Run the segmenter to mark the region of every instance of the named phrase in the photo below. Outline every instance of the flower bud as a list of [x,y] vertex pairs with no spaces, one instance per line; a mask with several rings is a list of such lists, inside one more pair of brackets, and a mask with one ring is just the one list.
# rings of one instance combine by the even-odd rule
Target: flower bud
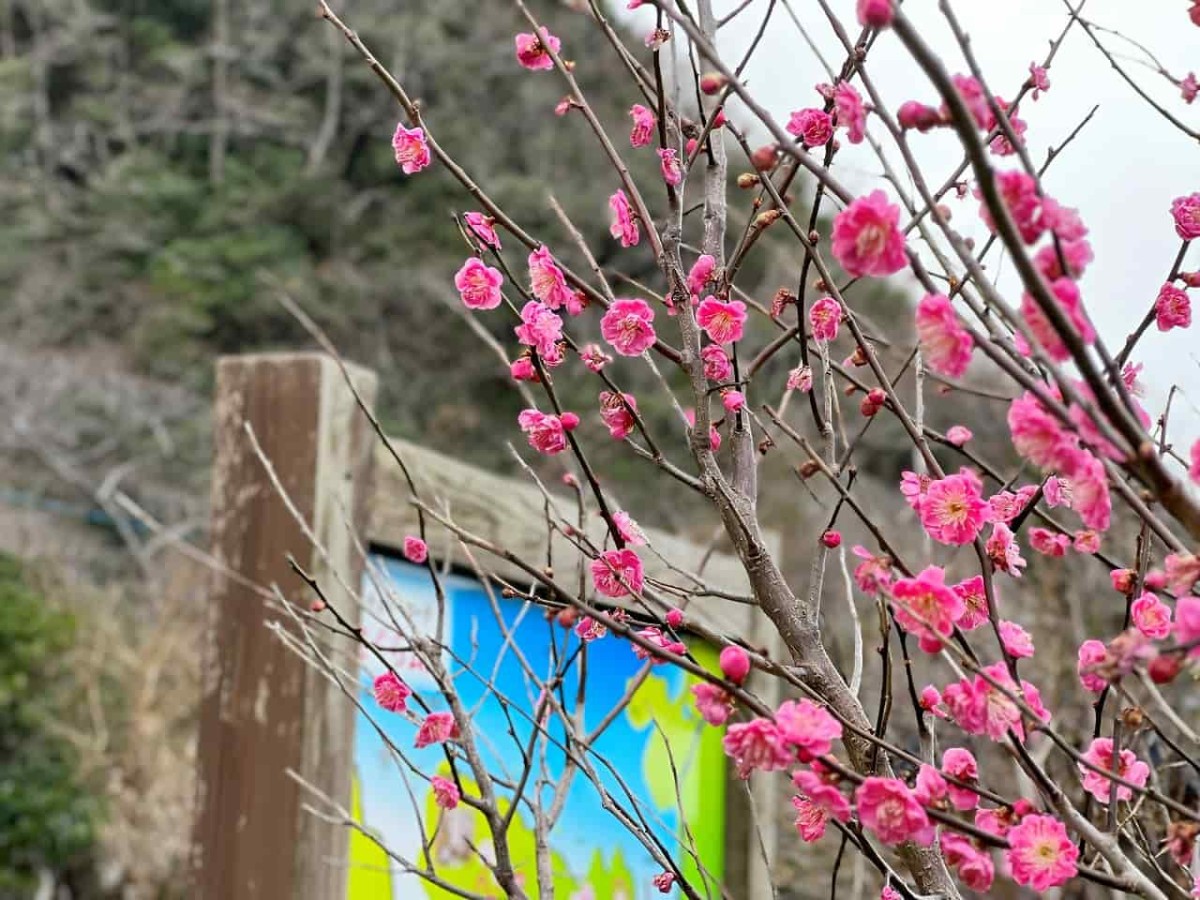
[[678,629],[683,625],[684,619],[684,614],[682,610],[677,608],[673,608],[666,613],[666,621],[669,627],[673,629]]
[[699,84],[701,92],[709,96],[719,93],[728,83],[728,79],[722,73],[713,71],[705,73],[700,77]]
[[1157,655],[1147,666],[1147,671],[1152,681],[1157,684],[1167,684],[1172,682],[1182,669],[1182,661],[1179,654],[1171,653]]
[[743,683],[750,671],[750,660],[745,650],[735,645],[731,645],[724,648],[721,652],[719,659],[721,671],[727,679],[739,685]]
[[842,537],[839,531],[831,529],[824,532],[821,536],[821,543],[826,547],[830,549],[837,548],[842,543]]
[[737,184],[740,189],[746,190],[751,189],[759,184],[759,178],[754,173],[746,172],[738,175],[737,180]]
[[775,144],[768,144],[757,148],[751,155],[750,160],[755,169],[760,172],[769,172],[774,168],[777,162],[777,148]]
[[812,460],[808,460],[797,467],[797,471],[802,479],[807,480],[820,471],[820,467],[818,463]]

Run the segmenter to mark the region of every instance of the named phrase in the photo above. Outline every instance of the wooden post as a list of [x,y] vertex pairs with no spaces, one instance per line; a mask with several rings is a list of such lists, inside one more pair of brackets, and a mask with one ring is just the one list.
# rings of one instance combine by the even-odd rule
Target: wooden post
[[[289,625],[287,614],[267,607],[262,590],[276,584],[288,599],[307,605],[306,589],[288,567],[289,554],[316,577],[340,612],[357,622],[356,602],[340,586],[339,580],[357,589],[362,567],[348,529],[361,533],[367,521],[374,437],[335,361],[320,354],[273,354],[224,358],[218,362],[214,422],[215,456],[212,493],[213,553],[223,570],[213,574],[198,757],[197,809],[191,861],[195,896],[207,900],[298,898],[302,900],[343,900],[348,831],[303,811],[304,792],[287,771],[295,771],[349,808],[354,712],[339,690],[265,627],[269,620]],[[248,422],[290,498],[329,555],[317,554],[270,482],[244,431]],[[358,393],[368,405],[374,401],[376,378],[365,369],[350,369]]]

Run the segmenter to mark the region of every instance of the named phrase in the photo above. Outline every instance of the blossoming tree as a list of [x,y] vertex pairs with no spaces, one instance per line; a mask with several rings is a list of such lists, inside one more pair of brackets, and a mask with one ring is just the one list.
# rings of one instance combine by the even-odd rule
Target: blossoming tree
[[[981,71],[949,0],[937,5],[955,41],[935,52],[896,0],[817,0],[821,17],[845,52],[815,92],[796,88],[797,110],[781,123],[758,101],[742,74],[765,29],[783,26],[775,0],[745,0],[718,20],[710,0],[630,0],[646,45],[630,45],[596,0],[568,3],[554,14],[593,17],[595,42],[568,48],[523,0],[513,0],[529,27],[515,37],[511,65],[562,83],[563,101],[540,114],[582,119],[612,170],[608,215],[617,266],[605,266],[559,207],[569,242],[550,247],[522,227],[437,139],[438,104],[424,109],[327,2],[321,15],[350,42],[400,106],[394,158],[407,178],[439,165],[462,184],[465,209],[454,214],[466,260],[451,278],[468,315],[508,321],[501,352],[528,405],[514,423],[533,452],[562,461],[579,505],[603,518],[605,538],[594,542],[547,491],[546,528],[568,538],[578,558],[548,566],[479,537],[413,489],[423,523],[435,519],[469,549],[502,555],[529,575],[527,586],[503,581],[505,596],[550,607],[579,640],[579,651],[528,673],[541,689],[534,718],[541,739],[553,742],[547,719],[561,720],[572,768],[601,789],[589,743],[555,691],[594,641],[625,641],[644,665],[680,666],[696,679],[690,697],[742,778],[762,772],[795,806],[796,841],[816,842],[830,831],[878,872],[885,897],[958,896],[1004,878],[1037,891],[1086,882],[1152,899],[1195,896],[1200,815],[1194,782],[1171,773],[1200,771],[1196,729],[1167,697],[1200,671],[1200,599],[1191,593],[1200,574],[1200,502],[1188,482],[1200,480],[1200,443],[1181,449],[1140,404],[1135,359],[1145,330],[1188,328],[1200,272],[1187,271],[1189,244],[1200,235],[1200,192],[1164,199],[1160,234],[1144,236],[1143,258],[1167,273],[1138,327],[1115,353],[1091,320],[1078,282],[1094,255],[1078,211],[1048,193],[1026,146],[1022,107],[1052,88],[1048,72],[1063,41],[1076,34],[1107,55],[1099,27],[1064,0],[1064,30],[1006,101]],[[677,583],[647,577],[645,535],[605,489],[580,434],[584,417],[598,418],[628,453],[712,507],[753,591],[748,598],[772,623],[786,652],[776,658],[743,635],[714,632],[689,615],[689,601],[708,591],[702,577],[681,571]],[[536,813],[537,872],[516,872],[507,842],[531,762],[514,785],[487,769],[472,721],[440,661],[438,634],[412,633],[397,619],[400,635],[426,662],[446,700],[445,710],[418,709],[402,673],[389,669],[375,680],[376,715],[408,716],[417,726],[416,747],[443,746],[451,769],[424,775],[440,809],[468,804],[486,820],[492,889],[508,897],[554,896],[548,838],[555,816]],[[1021,671],[1039,636],[1003,612],[1002,595],[1022,576],[1030,550],[1062,566],[1074,556],[1107,575],[1124,630],[1089,636],[1071,662],[1077,683],[1053,701],[1087,709],[1095,727],[1083,740],[1058,728],[1063,714]],[[792,452],[802,478],[823,484],[836,498],[825,529],[794,537],[817,546],[808,584],[788,580],[764,537],[758,510],[762,454]],[[843,571],[856,640],[862,639],[855,603],[875,606],[883,633],[881,696],[863,690],[861,651],[850,673],[834,663],[821,629],[820,599],[827,569]],[[949,390],[970,394],[969,367],[988,368],[1005,391],[978,394],[1004,416],[1018,465],[989,459],[962,425],[941,433],[928,425],[925,407]],[[893,522],[856,489],[853,464],[863,434],[881,419],[894,420],[911,446],[912,464],[896,485],[909,521]],[[856,309],[864,285],[907,271],[921,291],[911,315],[917,340],[899,373],[885,367],[881,340]],[[619,133],[595,114],[574,74],[596,53],[616,53],[628,73],[629,118]],[[768,230],[789,243],[796,286],[763,305],[737,279]],[[884,40],[902,47],[925,78],[898,109],[886,106],[871,78],[870,50]],[[653,886],[699,899],[707,888],[688,879],[680,850],[656,841],[622,802],[607,797],[606,808],[641,840],[661,871]],[[675,434],[655,434],[624,384],[635,366],[647,367],[678,420]],[[851,192],[836,167],[842,143],[869,145],[885,174],[867,191]],[[913,150],[933,131],[954,135],[962,154],[958,169],[938,182],[920,164]],[[717,30],[733,17],[760,14],[762,26],[744,58],[728,60],[717,51]],[[956,232],[946,203],[955,194],[991,233],[982,247]],[[596,409],[564,409],[557,386],[571,379],[595,384]],[[694,632],[721,648],[719,672],[697,665],[680,635]],[[983,267],[994,246],[1010,260],[1020,288],[1001,291]],[[1198,136],[1171,110],[1156,104],[1111,54],[1109,60],[1170,127]],[[653,277],[622,274],[619,254],[634,247],[653,258]],[[421,533],[405,541],[405,556],[441,579]],[[920,740],[899,741],[893,707],[909,703]],[[917,523],[926,537],[920,553],[901,551],[894,532]],[[399,862],[432,884],[444,886],[430,856]],[[782,682],[791,699],[765,704],[754,679]],[[849,520],[872,539],[847,551],[838,523]],[[655,178],[634,177],[629,159],[651,159]],[[1170,77],[1190,104],[1196,79]],[[831,352],[840,336],[852,355],[840,363]],[[923,688],[913,678],[915,664],[934,675]]]

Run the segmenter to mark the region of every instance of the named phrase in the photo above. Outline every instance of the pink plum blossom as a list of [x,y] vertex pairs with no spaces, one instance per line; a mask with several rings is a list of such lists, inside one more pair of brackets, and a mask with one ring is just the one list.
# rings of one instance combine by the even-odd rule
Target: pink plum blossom
[[637,217],[633,211],[628,197],[622,188],[609,197],[609,204],[611,215],[610,234],[620,241],[622,247],[631,247],[639,244],[640,236]]
[[452,714],[448,712],[433,712],[428,714],[419,727],[415,740],[415,748],[420,749],[435,744],[458,740],[460,736],[459,728]]
[[1130,613],[1132,623],[1143,635],[1154,640],[1164,639],[1171,633],[1172,610],[1154,594],[1149,592],[1145,592],[1131,604]]
[[787,132],[802,139],[805,146],[809,148],[826,145],[833,135],[833,124],[831,116],[823,110],[818,108],[806,108],[792,113],[786,127]]
[[434,793],[436,806],[450,811],[458,806],[461,796],[459,789],[453,782],[441,776],[432,776],[431,785]]
[[607,550],[591,562],[591,571],[594,585],[598,593],[606,597],[615,599],[627,596],[631,593],[641,593],[644,582],[643,565],[636,552],[627,548],[619,550]]
[[961,377],[969,366],[974,343],[972,336],[961,323],[953,310],[950,300],[945,295],[931,294],[924,297],[918,304],[916,315],[916,327],[924,362],[935,372],[953,378]]
[[701,357],[704,363],[705,376],[711,381],[719,383],[728,381],[733,375],[732,363],[726,351],[718,344],[708,344],[701,350]]
[[861,96],[854,86],[844,81],[839,81],[833,88],[834,111],[837,125],[847,130],[847,140],[852,144],[858,144],[863,141],[865,134],[866,109]]
[[395,160],[405,174],[413,174],[422,170],[430,165],[431,157],[423,128],[409,129],[399,122],[392,139],[392,144]]
[[463,214],[464,221],[473,233],[485,244],[495,249],[501,249],[500,240],[494,227],[495,219],[480,212],[470,211]]
[[1070,543],[1070,539],[1067,535],[1055,532],[1043,527],[1033,527],[1029,529],[1030,546],[1037,552],[1047,556],[1059,558],[1065,556],[1066,550]]
[[1155,314],[1157,329],[1163,332],[1169,331],[1175,328],[1186,328],[1190,326],[1191,320],[1190,299],[1186,291],[1167,282],[1160,290],[1155,303]]
[[844,270],[852,276],[885,276],[900,271],[906,265],[905,238],[899,227],[900,207],[888,202],[887,195],[880,189],[853,201],[835,217],[832,234],[832,252]]
[[806,762],[815,757],[826,755],[832,750],[832,741],[841,739],[843,731],[841,723],[824,708],[807,699],[796,701],[785,701],[775,713],[775,722],[781,739],[787,744],[796,748],[801,762]]
[[1050,87],[1050,82],[1045,68],[1035,62],[1031,62],[1029,67],[1030,77],[1029,82],[1032,86],[1032,91],[1031,98],[1036,102],[1039,98],[1041,93],[1047,92]]
[[891,24],[895,11],[893,5],[893,0],[857,0],[856,10],[859,22],[863,26],[875,28],[884,28]]
[[[976,783],[978,776],[977,760],[967,748],[953,747],[943,752],[942,769],[944,773],[960,781],[971,783]],[[951,801],[957,809],[965,811],[976,808],[980,799],[975,791],[949,782],[947,788]]]
[[[1128,749],[1120,749],[1118,766],[1114,767],[1114,747],[1112,738],[1099,737],[1093,740],[1087,751],[1081,755],[1084,761],[1107,772],[1113,772],[1119,777],[1139,787],[1145,787],[1149,774],[1149,766]],[[1078,767],[1084,789],[1103,805],[1108,805],[1113,780],[1081,762]],[[1132,789],[1124,785],[1117,785],[1116,796],[1119,801],[1129,801],[1132,797]]]
[[499,306],[502,300],[500,286],[503,282],[503,276],[498,269],[486,265],[478,258],[471,256],[455,274],[454,282],[464,305],[472,309],[493,309]]
[[[1027,244],[1034,244],[1046,228],[1040,214],[1042,205],[1037,190],[1037,183],[1033,177],[1022,171],[1016,170],[996,174],[997,187],[1002,199],[1019,231],[1022,239]],[[985,202],[980,207],[980,216],[990,231],[995,232],[995,224]],[[977,190],[977,196],[982,196],[981,192]],[[983,106],[986,110],[986,99]]]
[[387,671],[376,677],[373,684],[373,695],[379,706],[387,711],[403,713],[407,710],[406,702],[412,691],[399,677],[395,672]]
[[603,337],[621,356],[639,356],[653,345],[656,339],[656,335],[653,325],[654,313],[647,302],[639,298],[632,299],[618,299],[610,305],[601,320],[601,332]]
[[660,162],[660,169],[664,182],[671,186],[678,186],[683,181],[683,171],[675,148],[658,148],[657,152]]
[[746,307],[742,301],[723,302],[712,296],[707,296],[700,303],[696,311],[697,323],[715,344],[729,344],[741,340],[747,316]]
[[568,445],[566,435],[578,422],[578,417],[571,413],[565,413],[561,416],[543,413],[535,409],[525,409],[518,415],[518,424],[526,434],[530,446],[539,452],[550,456],[564,451]]
[[915,577],[897,579],[891,588],[896,620],[900,627],[934,644],[949,638],[953,633],[955,621],[963,614],[965,607],[962,597],[944,582],[944,569],[930,565]]
[[630,143],[632,147],[640,147],[649,145],[652,141],[657,120],[655,114],[648,108],[640,104],[635,104],[630,108],[629,113],[633,120],[633,125],[630,137]]
[[418,537],[412,535],[408,535],[404,537],[403,546],[403,555],[410,562],[419,565],[425,563],[428,558],[428,549],[425,541]]
[[961,447],[972,439],[973,434],[967,427],[960,425],[954,425],[947,430],[946,434],[946,438],[948,442],[957,447]]
[[842,314],[842,308],[836,299],[827,296],[819,299],[812,304],[809,313],[809,318],[812,336],[815,340],[828,343],[836,339]]
[[963,600],[963,610],[955,621],[956,625],[964,631],[974,630],[985,623],[990,619],[983,576],[977,575],[953,585],[952,590]]
[[691,690],[697,711],[708,724],[716,727],[723,726],[733,711],[733,697],[720,687],[707,682],[700,682],[691,686]]
[[1004,572],[1015,578],[1020,578],[1022,574],[1021,570],[1027,565],[1026,560],[1021,556],[1020,547],[1015,536],[1005,523],[998,522],[993,525],[993,530],[985,545],[985,549],[989,558],[996,570]]
[[579,354],[581,360],[588,369],[593,372],[600,372],[607,364],[612,362],[612,357],[606,353],[598,344],[590,343],[581,348]]
[[926,847],[933,842],[935,828],[918,800],[905,784],[898,779],[873,776],[865,779],[856,789],[855,798],[859,819],[865,829],[874,832],[882,843],[892,845],[911,841]]
[[986,520],[988,505],[983,499],[981,493],[982,486],[977,476],[968,469],[962,469],[960,473],[932,481],[922,500],[919,512],[923,526],[932,538],[942,543],[953,545],[962,545],[972,542],[981,530]]
[[557,54],[561,46],[560,39],[551,34],[544,26],[539,29],[537,34],[529,33],[520,33],[515,36],[515,44],[516,56],[520,65],[529,70],[550,70],[555,65],[549,51]]
[[1200,237],[1200,192],[1189,195],[1179,197],[1173,200],[1171,210],[1176,233],[1183,240],[1193,240]]
[[528,256],[528,266],[530,281],[530,291],[536,298],[551,309],[556,309],[568,305],[571,291],[566,282],[565,276],[546,246],[540,246]]
[[703,254],[697,258],[688,273],[687,280],[689,291],[694,295],[700,295],[712,276],[716,267],[716,262],[714,257],[708,254]]
[[[788,377],[786,385],[787,389],[793,391],[798,390],[804,393],[808,393],[812,388],[813,373],[810,366],[803,365],[789,371]],[[1197,447],[1200,447],[1200,442],[1197,442]]]
[[608,429],[611,437],[617,440],[623,440],[634,430],[636,423],[634,414],[637,409],[636,399],[633,395],[604,391],[599,396],[601,418]]
[[1028,632],[1018,624],[1012,621],[1004,620],[999,623],[998,630],[1005,653],[1016,659],[1032,657],[1035,651],[1033,640]]
[[750,672],[751,665],[749,657],[744,649],[735,645],[729,645],[722,649],[719,658],[719,666],[725,678],[736,684],[742,684]]
[[739,777],[746,779],[753,770],[768,772],[785,769],[793,761],[793,754],[788,748],[774,722],[763,718],[755,718],[748,722],[728,726],[723,742],[725,753],[734,761]]
[[[1025,293],[1023,297],[1020,311],[1034,338],[1051,359],[1060,362],[1068,360],[1071,354],[1064,340],[1032,295]],[[1081,296],[1077,284],[1070,279],[1061,278],[1054,281],[1050,287],[1059,309],[1068,320],[1084,344],[1089,345],[1095,342],[1096,334],[1083,308]]]

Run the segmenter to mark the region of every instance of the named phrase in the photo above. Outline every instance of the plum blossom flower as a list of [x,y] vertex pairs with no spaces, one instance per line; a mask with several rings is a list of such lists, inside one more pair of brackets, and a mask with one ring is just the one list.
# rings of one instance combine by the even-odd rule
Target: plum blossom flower
[[635,413],[637,409],[636,399],[634,395],[604,391],[599,396],[601,419],[609,430],[610,436],[617,440],[624,440],[633,430],[636,424]]
[[[1089,748],[1081,755],[1084,761],[1107,772],[1111,772],[1140,788],[1145,786],[1149,775],[1149,767],[1130,750],[1122,749],[1119,754],[1119,763],[1114,768],[1114,748],[1112,739],[1101,737],[1093,740]],[[1084,789],[1103,805],[1108,805],[1113,780],[1081,762],[1078,766]],[[1116,794],[1118,801],[1129,801],[1132,796],[1132,788],[1118,784]]]
[[494,227],[495,219],[477,211],[470,211],[463,214],[463,219],[471,231],[485,244],[495,249],[501,249],[501,242]]
[[656,335],[653,325],[654,312],[646,302],[638,297],[633,299],[618,299],[610,305],[601,320],[601,332],[603,337],[621,356],[639,356],[655,343]]
[[[1188,645],[1200,641],[1200,598],[1188,595],[1179,597],[1176,602],[1174,630],[1174,638],[1180,645]],[[1188,654],[1189,659],[1200,657],[1200,645],[1191,649]]]
[[392,139],[392,144],[395,160],[405,174],[410,175],[422,170],[430,165],[431,157],[424,130],[420,128],[407,129],[403,123],[398,123]]
[[729,344],[741,340],[747,316],[746,307],[742,301],[723,302],[712,296],[707,296],[700,303],[696,311],[697,323],[715,344]]
[[1037,490],[1036,486],[1027,486],[1020,489],[1015,493],[1010,491],[1000,491],[988,498],[989,511],[988,520],[994,523],[1009,523],[1021,513]]
[[863,26],[875,28],[884,28],[890,25],[894,16],[893,0],[858,0],[856,10],[859,22]]
[[675,148],[658,148],[657,152],[660,162],[660,169],[664,182],[671,186],[678,186],[683,181],[683,171]]
[[948,797],[948,785],[941,773],[934,767],[928,764],[921,764],[914,785],[914,793],[919,802],[926,807],[932,807],[943,808]]
[[643,565],[636,552],[627,548],[626,549],[605,551],[591,563],[591,571],[594,585],[598,593],[606,597],[615,599],[627,596],[631,593],[639,593],[643,590],[644,578]]
[[[991,130],[995,123],[993,114],[988,104],[987,97],[980,82],[973,77],[957,74],[952,77],[952,81],[956,89],[975,122],[980,129]],[[950,114],[947,106],[943,104],[942,111],[943,117],[949,120]]]
[[963,600],[963,611],[955,621],[956,625],[964,631],[974,630],[990,620],[990,614],[988,608],[984,581],[982,575],[976,575],[952,586],[952,590]]
[[1194,72],[1189,71],[1185,77],[1181,80],[1180,85],[1181,95],[1185,103],[1192,104],[1200,92],[1200,82]]
[[924,362],[934,371],[945,376],[957,378],[964,374],[970,364],[974,341],[953,310],[951,302],[945,295],[931,294],[924,297],[918,304],[916,315],[916,327]]
[[[612,515],[612,521],[623,540],[630,546],[644,546],[647,538],[641,528],[628,512],[621,510],[617,510]],[[672,622],[672,614],[677,613],[682,616],[681,610],[672,610],[667,617],[668,624]],[[678,624],[672,624],[672,627],[678,627]]]
[[520,381],[536,383],[540,382],[540,376],[532,360],[531,356],[527,353],[524,353],[510,364],[510,375],[516,381]]
[[802,139],[805,146],[809,148],[826,145],[833,135],[833,123],[830,115],[822,109],[816,108],[807,108],[791,113],[786,129],[791,134]]
[[[1031,295],[1027,293],[1023,295],[1020,311],[1034,337],[1038,343],[1053,360],[1061,362],[1070,358],[1070,351],[1057,330]],[[1070,322],[1084,344],[1091,345],[1096,340],[1096,334],[1083,308],[1081,296],[1077,284],[1069,278],[1059,278],[1050,285],[1051,291],[1061,311]]]
[[921,709],[939,718],[946,719],[948,715],[942,701],[942,697],[940,692],[934,685],[926,685],[921,691],[919,697],[919,704]]
[[842,309],[837,300],[831,297],[825,296],[814,302],[809,310],[809,318],[812,335],[815,340],[827,343],[836,339],[842,315]]
[[[1002,199],[1019,231],[1023,241],[1027,244],[1034,244],[1045,229],[1045,223],[1040,215],[1042,204],[1037,191],[1037,183],[1033,177],[1022,171],[1015,171],[996,173],[997,188]],[[995,234],[995,224],[986,203],[981,203],[980,217],[991,232]],[[982,196],[978,188],[975,195]]]
[[835,217],[832,233],[832,252],[843,269],[852,276],[886,276],[902,270],[906,263],[904,234],[899,229],[900,207],[888,202],[887,195],[880,189],[853,201]]
[[723,740],[724,752],[734,761],[739,777],[746,779],[753,770],[768,772],[785,769],[792,761],[793,755],[785,743],[775,723],[765,718],[755,718],[748,722],[729,726]]
[[750,672],[751,666],[749,657],[744,649],[736,645],[729,645],[721,650],[719,657],[719,666],[724,677],[736,684],[742,684]]
[[999,623],[998,630],[1004,651],[1010,656],[1017,659],[1032,657],[1035,651],[1033,640],[1027,631],[1017,623],[1006,620]]
[[1004,572],[1015,578],[1020,578],[1022,574],[1021,570],[1025,567],[1027,563],[1020,553],[1020,547],[1015,536],[1005,523],[999,521],[993,525],[993,530],[985,545],[986,552],[996,570]]
[[994,883],[995,870],[990,854],[965,835],[947,831],[941,836],[941,848],[948,866],[955,870],[959,878],[965,886],[978,893],[986,893]]
[[588,369],[593,372],[600,372],[607,364],[612,362],[612,357],[603,351],[599,345],[594,343],[590,343],[581,348],[579,355],[581,360]]
[[[944,752],[942,760],[942,771],[960,781],[971,783],[976,782],[978,775],[977,761],[971,752],[965,748],[951,747]],[[976,808],[979,801],[978,794],[972,790],[949,782],[947,788],[951,801],[957,809],[965,811]]]
[[671,891],[675,881],[675,874],[665,871],[655,875],[651,881],[659,892],[665,894]]
[[906,785],[898,779],[874,776],[864,779],[855,792],[855,801],[860,821],[864,828],[875,833],[883,844],[896,845],[910,840],[922,846],[927,846],[932,843],[935,829],[921,804]]
[[1014,447],[1021,457],[1043,470],[1057,469],[1069,457],[1069,452],[1075,445],[1074,437],[1066,432],[1059,420],[1052,416],[1031,393],[1027,392],[1011,402],[1007,418]]
[[921,502],[919,513],[922,523],[929,535],[939,542],[951,545],[962,545],[972,542],[981,530],[985,522],[988,505],[982,498],[982,486],[977,476],[968,469],[962,469],[960,473],[932,481]]
[[1043,527],[1032,527],[1029,531],[1030,544],[1036,552],[1050,557],[1059,558],[1065,556],[1066,551],[1070,544],[1070,539],[1067,535],[1055,532]]
[[1074,536],[1073,546],[1076,551],[1083,554],[1093,555],[1099,552],[1101,544],[1101,537],[1096,531],[1089,529],[1085,529],[1076,532]]
[[866,109],[861,96],[854,86],[844,81],[839,81],[833,88],[834,109],[837,126],[847,128],[847,140],[852,144],[858,144],[863,141],[865,134]]
[[453,782],[441,776],[432,776],[431,781],[431,786],[433,790],[436,805],[442,809],[451,810],[458,806],[461,796],[459,789]]
[[402,681],[398,675],[390,670],[376,677],[373,683],[373,696],[380,707],[390,712],[404,713],[407,709],[406,702],[413,692],[406,683]]
[[740,391],[729,389],[724,389],[721,393],[722,405],[729,413],[734,413],[744,408],[746,401],[745,395]]
[[1171,553],[1164,558],[1165,576],[1172,592],[1178,595],[1189,593],[1195,583],[1200,577],[1200,557],[1190,553]]
[[583,616],[579,621],[575,628],[575,633],[580,639],[586,643],[605,637],[608,633],[608,629],[606,625],[598,620],[588,616]]
[[465,261],[454,277],[454,283],[465,306],[472,309],[493,309],[499,306],[502,300],[500,286],[503,282],[503,277],[498,269],[486,265],[478,258],[472,257]]
[[711,381],[721,383],[729,380],[733,373],[731,360],[725,350],[718,344],[708,344],[701,350],[701,357],[704,363],[705,376]]
[[1171,633],[1171,609],[1154,594],[1149,592],[1145,592],[1133,602],[1130,608],[1131,622],[1142,634],[1151,639],[1158,640],[1166,638]]
[[528,258],[528,268],[530,280],[530,291],[537,299],[553,310],[568,305],[571,290],[567,285],[565,276],[548,249],[543,245],[531,252]]
[[[813,376],[811,367],[803,365],[790,370],[788,376],[786,386],[788,390],[798,390],[805,394],[812,390]],[[1197,447],[1200,447],[1200,442],[1197,442]],[[1195,454],[1199,459],[1200,454]],[[1196,480],[1200,480],[1199,476]]]
[[[943,697],[951,717],[967,733],[985,735],[996,741],[1004,740],[1010,728],[1023,741],[1024,735],[1021,710],[1008,694],[1015,692],[1016,688],[1003,663],[997,663],[985,668],[982,674],[947,685]],[[1027,705],[1036,712],[1042,721],[1048,721],[1050,716],[1043,708],[1038,690],[1027,681],[1021,681],[1021,692]]]
[[[946,433],[946,438],[948,442],[957,447],[961,447],[973,438],[973,434],[967,427],[960,425],[954,425],[949,428]],[[989,500],[989,510],[991,505]]]
[[900,489],[906,501],[913,510],[919,514],[927,491],[933,479],[924,473],[920,474],[909,471],[903,471]]
[[459,728],[451,712],[433,712],[428,714],[419,727],[415,740],[415,748],[420,749],[435,744],[458,740],[460,736]]
[[1106,471],[1102,462],[1090,453],[1080,449],[1075,449],[1067,454],[1063,468],[1072,482],[1073,508],[1087,527],[1099,532],[1107,531],[1111,521],[1111,500],[1109,492]]
[[[657,626],[649,626],[636,632],[638,636],[652,645],[660,648],[668,653],[682,656],[686,651],[686,645],[667,636]],[[660,665],[669,662],[668,658],[653,651],[641,645],[634,643],[633,648],[634,655],[640,660],[650,660],[652,665]]]
[[953,634],[954,624],[966,609],[962,597],[944,582],[944,569],[932,565],[922,571],[914,578],[901,578],[896,580],[891,588],[893,607],[898,625],[906,631],[917,634],[921,638],[923,650],[927,644],[935,649]]
[[425,563],[428,558],[428,550],[426,542],[417,536],[408,535],[404,537],[403,546],[403,554],[406,560],[412,563],[419,565]]
[[638,221],[631,207],[628,197],[623,189],[619,189],[609,197],[609,203],[612,219],[610,226],[610,234],[620,241],[622,247],[632,247],[639,243],[640,237]]
[[797,795],[792,797],[792,803],[796,811],[795,826],[800,837],[804,841],[810,843],[819,840],[825,833],[829,816],[825,809],[805,797]]
[[691,690],[697,710],[705,721],[710,725],[716,727],[723,726],[733,711],[733,698],[724,690],[718,686],[707,682],[700,682],[691,686]]
[[885,884],[881,891],[880,900],[902,900],[903,895],[895,888],[889,884]]
[[1155,303],[1155,311],[1156,323],[1158,330],[1164,332],[1177,328],[1185,328],[1190,326],[1191,320],[1190,300],[1186,291],[1167,282],[1160,290]]
[[640,104],[635,104],[630,108],[629,113],[633,120],[633,126],[630,136],[630,143],[632,147],[640,147],[649,145],[653,139],[653,135],[657,120],[655,114],[648,108]]
[[552,34],[544,26],[539,29],[537,34],[529,33],[520,33],[515,36],[515,46],[516,56],[521,66],[532,71],[553,69],[554,63],[549,51],[557,54],[561,46],[560,40]]
[[716,267],[716,261],[714,257],[708,254],[701,254],[692,266],[687,275],[688,290],[694,295],[699,295],[711,278]]
[[897,120],[901,128],[906,130],[915,129],[923,134],[945,122],[942,115],[937,109],[914,100],[903,102],[897,112]]
[[[1024,145],[1024,135],[1027,130],[1027,123],[1014,112],[1010,112],[1009,104],[997,95],[996,100],[997,106],[1005,113],[1009,126],[1019,145]],[[1013,155],[1017,152],[1006,133],[1001,132],[994,137],[989,145],[990,152],[998,156],[1008,156]]]
[[1047,92],[1050,87],[1050,83],[1046,69],[1035,62],[1031,62],[1029,67],[1030,77],[1029,82],[1032,86],[1032,91],[1031,98],[1036,102],[1039,98],[1041,93]]
[[1200,237],[1200,192],[1189,195],[1179,197],[1173,200],[1171,210],[1176,233],[1183,240],[1192,240]]
[[[1094,255],[1091,245],[1087,240],[1060,240],[1058,246],[1051,244],[1042,247],[1035,253],[1034,264],[1047,280],[1051,282],[1062,277],[1079,278],[1094,259]],[[1061,266],[1065,261],[1066,271]]]
[[854,570],[853,577],[858,588],[866,594],[873,595],[882,588],[889,586],[892,580],[891,559],[886,556],[876,556],[860,544],[852,548],[852,552],[857,558],[864,560]]
[[563,413],[562,416],[543,413],[535,409],[525,409],[518,415],[518,424],[526,434],[530,446],[542,454],[552,455],[562,452],[569,445],[565,434],[578,424],[578,417],[572,413]]
[[800,760],[805,763],[814,757],[826,755],[832,750],[832,741],[841,739],[843,731],[841,723],[824,708],[807,699],[798,701],[785,701],[775,713],[775,723],[781,739],[787,744],[797,748]]

